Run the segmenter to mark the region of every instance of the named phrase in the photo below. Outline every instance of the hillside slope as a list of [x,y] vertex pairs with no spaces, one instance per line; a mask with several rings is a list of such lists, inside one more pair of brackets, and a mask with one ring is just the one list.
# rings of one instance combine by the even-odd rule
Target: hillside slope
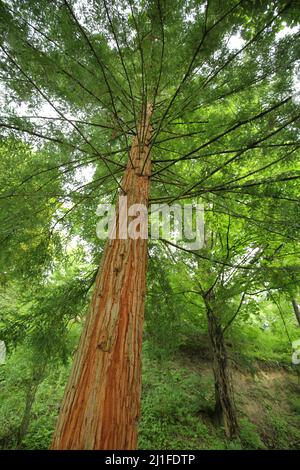
[[300,449],[300,376],[291,366],[270,361],[257,360],[251,363],[245,358],[239,361],[232,361],[232,373],[236,404],[238,411],[240,427],[240,438],[233,441],[225,440],[223,429],[214,424],[212,414],[214,399],[213,376],[208,351],[203,350],[196,351],[185,348],[173,361],[161,363],[151,360],[146,360],[144,366],[143,403],[140,436],[140,448],[183,449]]

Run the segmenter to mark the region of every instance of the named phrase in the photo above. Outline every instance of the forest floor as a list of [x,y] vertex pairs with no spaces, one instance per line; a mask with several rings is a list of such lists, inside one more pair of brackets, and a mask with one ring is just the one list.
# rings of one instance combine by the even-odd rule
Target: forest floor
[[271,360],[254,359],[231,352],[232,377],[240,428],[240,438],[230,441],[225,439],[223,429],[214,425],[212,418],[214,398],[214,388],[212,368],[209,358],[209,351],[206,347],[198,348],[189,346],[183,347],[169,363],[150,360],[144,360],[144,372],[142,417],[140,433],[140,448],[173,449],[300,449],[300,377],[290,364]]
[[[214,383],[207,336],[202,335],[184,340],[179,347],[167,356],[163,348],[155,350],[152,342],[144,341],[142,407],[139,435],[139,449],[193,450],[201,449],[300,449],[300,374],[291,363],[288,350],[278,342],[278,346],[274,347],[274,337],[268,343],[266,334],[262,333],[263,341],[259,343],[259,334],[256,330],[255,341],[248,331],[247,337],[251,340],[244,341],[241,345],[229,340],[227,346],[229,353],[240,431],[240,437],[230,441],[225,438],[223,429],[215,425],[212,418],[214,403]],[[40,386],[33,407],[28,431],[22,442],[22,449],[47,449],[50,444],[71,363],[64,366],[52,369]],[[20,386],[26,365],[21,349],[17,354],[12,356],[7,365],[7,374],[2,370],[0,413],[0,448],[15,449],[17,432],[24,409],[25,397],[25,389]]]

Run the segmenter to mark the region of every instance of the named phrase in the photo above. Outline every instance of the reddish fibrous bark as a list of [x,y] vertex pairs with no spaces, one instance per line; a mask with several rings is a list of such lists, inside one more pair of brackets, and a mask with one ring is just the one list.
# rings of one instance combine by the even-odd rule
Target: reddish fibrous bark
[[[76,355],[61,407],[60,413],[51,448],[56,449],[120,449],[131,450],[137,447],[137,431],[140,412],[141,378],[141,354],[147,262],[147,239],[123,239],[115,238],[107,242],[102,259],[89,312]],[[121,186],[127,198],[128,207],[136,203],[148,206],[150,183],[151,162],[149,153],[152,128],[150,122],[153,107],[148,104],[143,121],[139,127],[137,135],[133,138],[130,156]],[[117,204],[116,219],[118,224],[119,209]]]

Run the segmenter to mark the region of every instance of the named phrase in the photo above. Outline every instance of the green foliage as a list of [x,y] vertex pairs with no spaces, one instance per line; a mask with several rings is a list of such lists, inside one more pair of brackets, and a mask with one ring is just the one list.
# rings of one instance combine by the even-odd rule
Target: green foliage
[[[212,412],[214,404],[214,390],[213,377],[209,363],[199,357],[191,361],[187,352],[176,356],[171,361],[163,362],[148,358],[146,351],[144,357],[142,404],[142,412],[139,431],[139,448],[144,449],[158,448],[163,449],[248,449],[299,448],[299,421],[297,416],[289,411],[290,390],[286,396],[281,396],[277,406],[276,398],[279,394],[275,387],[270,390],[273,395],[266,394],[265,384],[262,376],[258,375],[255,382],[256,389],[244,389],[240,392],[238,409],[241,413],[239,418],[240,432],[239,437],[231,441],[225,439],[223,431],[215,425],[212,419]],[[293,372],[282,372],[281,385],[285,388],[295,387]],[[247,416],[243,408],[248,409],[253,401],[261,403],[266,412],[265,418],[259,411]],[[266,376],[270,373],[269,381],[273,388],[272,372],[280,374],[278,366],[266,363],[263,372]],[[253,383],[252,373],[246,368],[238,367],[238,380],[243,380],[247,374]],[[299,392],[298,388],[294,392],[294,400]],[[256,371],[259,370],[259,364],[256,364]]]
[[[1,379],[0,384],[1,395],[0,408],[0,448],[15,448],[17,444],[16,440],[17,436],[25,409],[26,394],[28,390],[28,386],[32,383],[32,367],[36,368],[40,358],[38,357],[34,358],[35,362],[32,364],[32,355],[28,347],[19,347],[9,358],[5,365],[0,366]],[[22,442],[22,448],[35,449],[46,449],[49,447],[59,407],[68,373],[70,368],[70,364],[64,365],[60,363],[50,362],[42,381],[39,385],[31,413],[29,428]]]
[[[286,398],[281,395],[277,406],[278,389],[271,389],[275,396],[267,394],[260,376],[255,380],[256,392],[246,389],[242,391],[243,404],[239,403],[238,408],[243,413],[239,420],[241,437],[232,441],[225,440],[223,431],[214,424],[210,416],[214,405],[214,385],[210,363],[198,356],[191,355],[191,350],[178,353],[167,361],[157,360],[148,355],[149,344],[144,351],[142,403],[142,411],[140,423],[139,449],[232,449],[299,448],[299,422],[298,403],[299,391],[296,379],[291,372],[285,372],[285,383],[283,375],[281,385],[287,393]],[[15,448],[16,436],[24,408],[26,387],[30,380],[30,362],[26,348],[19,348],[11,355],[6,364],[0,368],[0,382],[1,398],[0,402],[1,430],[0,438],[1,448]],[[45,449],[49,446],[66,380],[69,372],[70,362],[66,366],[59,363],[49,367],[44,379],[38,389],[32,410],[29,428],[21,446],[25,449]],[[261,415],[257,414],[246,417],[242,407],[254,401],[262,403],[267,415],[260,423]],[[280,371],[276,365],[271,366],[267,361],[264,374]],[[253,378],[247,368],[241,368],[239,380],[248,375]],[[270,385],[275,386],[272,378],[269,378]],[[71,342],[77,342],[75,336]],[[244,353],[252,352],[251,348]]]
[[245,448],[250,449],[266,449],[266,447],[261,440],[257,427],[246,418],[244,418],[240,420],[240,438],[242,443]]
[[142,411],[140,426],[139,448],[146,449],[156,448],[165,449],[175,448],[178,449],[189,449],[198,448],[199,444],[203,439],[207,444],[212,442],[207,426],[199,417],[199,408],[201,401],[201,394],[202,390],[200,377],[183,368],[177,369],[171,361],[162,363],[145,358],[144,365]]
[[296,413],[296,414],[300,415],[300,397],[298,396],[293,396],[290,400],[290,404],[292,412]]
[[51,370],[49,375],[45,379],[39,388],[32,411],[32,415],[27,433],[21,446],[26,449],[48,449],[50,445],[57,418],[58,411],[63,394],[66,382],[70,369],[70,363],[66,366],[61,366],[55,369]]
[[[81,330],[104,243],[96,238],[96,208],[99,203],[116,203],[132,138],[137,133],[147,103],[153,103],[151,202],[166,203],[203,202],[205,210],[205,242],[202,248],[191,252],[163,241],[149,243],[148,291],[145,314],[143,405],[140,439],[141,448],[215,448],[219,449],[297,447],[297,400],[290,396],[292,429],[285,408],[269,408],[267,429],[242,415],[240,438],[229,442],[209,418],[215,402],[206,312],[213,312],[233,363],[254,379],[261,363],[268,369],[291,364],[291,341],[300,338],[290,300],[299,298],[300,267],[299,262],[299,103],[295,96],[299,53],[298,24],[298,2],[265,1],[133,0],[99,1],[0,0],[0,86],[2,92],[0,126],[0,339],[5,341],[8,351],[7,363],[0,366],[0,439],[2,447],[48,448],[67,372]],[[192,365],[178,362],[178,356],[192,354],[210,373]],[[265,400],[268,393],[257,379],[256,398]],[[20,443],[18,439],[24,416],[31,416]],[[254,399],[244,392],[249,403]]]

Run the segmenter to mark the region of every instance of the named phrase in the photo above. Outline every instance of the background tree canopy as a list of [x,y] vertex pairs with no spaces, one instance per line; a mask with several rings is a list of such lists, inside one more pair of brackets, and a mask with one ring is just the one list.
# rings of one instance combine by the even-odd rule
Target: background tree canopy
[[[139,430],[139,447],[163,449],[212,448],[300,448],[299,411],[299,369],[292,363],[293,341],[300,339],[299,260],[299,177],[299,55],[299,5],[297,1],[223,0],[66,0],[6,0],[0,2],[1,111],[0,116],[0,338],[8,348],[6,362],[0,365],[0,441],[2,448],[49,448],[74,353],[78,349],[79,338],[100,271],[99,260],[105,260],[105,241],[96,238],[97,208],[99,203],[116,204],[123,190],[124,177],[133,167],[133,142],[137,142],[141,156],[147,151],[138,177],[146,177],[146,164],[152,162],[150,203],[170,204],[203,203],[205,216],[205,245],[199,250],[187,250],[182,243],[163,239],[149,241],[143,353],[142,409]],[[150,104],[152,133],[148,143],[145,122]]]

